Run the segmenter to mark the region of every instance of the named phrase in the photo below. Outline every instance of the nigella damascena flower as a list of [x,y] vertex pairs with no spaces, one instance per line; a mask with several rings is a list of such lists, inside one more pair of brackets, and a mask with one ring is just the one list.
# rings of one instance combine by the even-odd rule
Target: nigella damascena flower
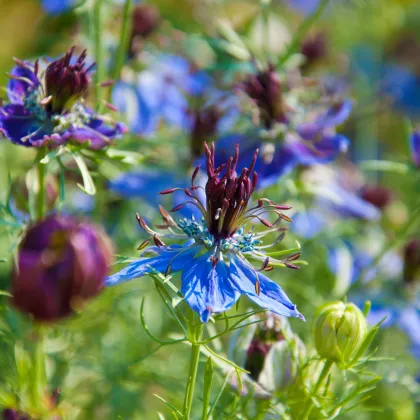
[[52,321],[66,317],[73,313],[73,305],[79,301],[97,295],[100,291],[112,260],[112,249],[110,241],[102,230],[87,223],[80,222],[69,216],[52,215],[30,227],[25,234],[19,248],[16,266],[13,273],[12,282],[12,301],[15,306],[24,312],[32,315],[37,321]]
[[[259,151],[255,152],[249,168],[244,168],[238,176],[236,170],[240,148],[237,144],[234,157],[230,157],[224,165],[216,167],[214,162],[215,152],[214,143],[210,150],[205,143],[207,174],[208,178],[205,188],[205,202],[199,198],[199,187],[195,183],[199,168],[194,171],[190,188],[184,189],[188,200],[172,208],[173,212],[180,210],[187,204],[195,206],[200,210],[203,219],[183,218],[176,221],[161,206],[160,210],[164,223],[155,231],[146,224],[142,217],[138,215],[139,225],[152,237],[139,247],[143,248],[153,239],[155,246],[148,250],[156,255],[132,263],[119,272],[109,277],[106,282],[109,285],[140,277],[155,270],[167,274],[177,271],[181,272],[181,290],[186,301],[192,309],[200,314],[202,322],[207,322],[212,314],[223,312],[232,307],[243,294],[260,306],[280,315],[304,318],[279,286],[264,275],[263,271],[270,271],[275,266],[298,268],[293,262],[299,258],[299,254],[294,254],[284,260],[266,257],[262,240],[267,233],[279,231],[281,239],[284,235],[284,228],[278,227],[281,220],[291,221],[282,211],[291,207],[278,205],[267,199],[261,199],[249,209],[249,201],[256,186],[258,177],[254,169]],[[258,233],[247,227],[255,220],[269,228],[266,232]],[[184,243],[167,246],[163,240],[184,238]],[[275,214],[278,218],[274,224],[263,218],[264,214]],[[260,262],[262,267],[257,269],[247,261],[247,257]],[[173,188],[160,192],[164,194],[169,194],[180,189]]]
[[14,143],[29,147],[38,147],[42,146],[55,147],[68,141],[72,141],[76,143],[88,143],[92,149],[100,149],[110,144],[112,140],[122,134],[125,130],[124,126],[103,115],[97,114],[83,103],[83,97],[88,91],[90,80],[89,72],[93,66],[86,67],[85,63],[86,55],[86,49],[77,59],[73,59],[74,47],[61,58],[51,62],[44,71],[40,71],[38,60],[34,64],[16,59],[17,66],[11,71],[9,83],[7,89],[9,102],[0,108],[0,129],[4,135]]

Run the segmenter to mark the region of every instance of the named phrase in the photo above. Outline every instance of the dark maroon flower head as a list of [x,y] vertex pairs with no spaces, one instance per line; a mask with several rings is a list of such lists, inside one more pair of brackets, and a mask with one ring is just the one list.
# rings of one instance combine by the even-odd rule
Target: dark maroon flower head
[[112,260],[112,249],[110,241],[101,229],[86,223],[80,222],[71,217],[62,215],[52,215],[30,227],[27,231],[20,245],[18,253],[17,264],[13,272],[12,285],[13,304],[22,311],[32,315],[37,321],[54,321],[69,316],[73,311],[73,305],[79,301],[97,295],[101,289]]
[[247,95],[251,98],[258,108],[260,112],[260,117],[266,129],[270,129],[275,122],[286,122],[286,117],[283,108],[281,94],[281,85],[273,65],[269,65],[268,69],[260,72],[255,75],[250,75],[242,84],[242,88]]
[[192,157],[197,157],[201,156],[203,147],[203,142],[210,139],[215,135],[218,123],[221,117],[221,113],[219,109],[215,106],[212,106],[198,110],[193,113],[193,120],[191,132],[191,151]]
[[213,142],[210,150],[206,143],[204,144],[206,155],[206,165],[208,180],[205,187],[206,199],[206,219],[208,230],[217,240],[229,238],[235,234],[244,223],[244,218],[246,214],[248,202],[256,186],[258,178],[254,169],[258,154],[258,148],[255,152],[249,168],[243,168],[239,176],[236,171],[239,155],[239,144],[236,145],[235,154],[227,162],[218,167],[215,167],[215,147]]
[[246,359],[245,365],[245,369],[249,372],[250,377],[256,381],[258,381],[259,376],[264,366],[265,359],[272,346],[272,343],[267,343],[254,338],[251,343],[248,349]]
[[404,281],[408,283],[413,283],[418,278],[420,278],[420,239],[414,239],[407,243],[404,249]]
[[393,195],[391,190],[385,187],[378,185],[368,185],[363,188],[361,195],[363,199],[368,202],[372,204],[379,209],[382,210],[389,204],[390,204],[393,198]]
[[301,54],[305,57],[306,61],[304,66],[307,67],[313,64],[326,57],[327,53],[326,35],[321,32],[316,34],[308,36],[303,42],[301,46]]
[[160,18],[158,10],[154,6],[146,4],[142,4],[135,7],[132,14],[132,36],[139,36],[145,38],[151,34],[158,26],[160,22]]
[[74,103],[78,100],[87,92],[90,81],[89,72],[93,65],[85,69],[86,50],[84,50],[76,61],[72,60],[75,47],[72,47],[63,57],[50,63],[47,68],[45,73],[46,95],[52,97],[51,101],[48,106],[49,111],[53,113],[61,112],[64,110],[69,110]]

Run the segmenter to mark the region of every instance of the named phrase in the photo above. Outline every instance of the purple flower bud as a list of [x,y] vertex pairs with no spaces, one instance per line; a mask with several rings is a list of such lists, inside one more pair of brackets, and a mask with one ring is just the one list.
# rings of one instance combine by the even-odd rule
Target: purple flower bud
[[391,190],[385,187],[378,185],[368,185],[363,188],[361,195],[363,199],[368,202],[372,204],[379,209],[382,210],[392,201],[393,196]]
[[68,216],[60,215],[52,215],[30,227],[26,232],[19,248],[16,266],[13,273],[12,284],[12,302],[17,308],[31,315],[38,321],[54,321],[72,315],[74,304],[83,299],[92,297],[98,294],[102,287],[110,265],[112,261],[112,249],[111,242],[101,229]]
[[51,102],[47,105],[47,109],[54,113],[63,111],[65,109],[69,110],[73,104],[85,94],[89,86],[90,80],[88,72],[91,68],[85,69],[86,49],[82,52],[77,61],[72,63],[72,57],[75,47],[72,47],[63,57],[50,63],[47,68],[45,74],[46,96],[52,96]]
[[420,239],[414,239],[407,243],[404,249],[404,281],[408,283],[413,283],[417,277],[420,279]]
[[325,58],[327,54],[326,36],[323,32],[308,36],[303,42],[301,46],[301,53],[305,58],[306,60],[304,64],[305,68],[310,66],[316,63],[321,59]]
[[254,101],[260,112],[260,116],[264,124],[267,129],[271,128],[274,122],[285,122],[286,118],[283,109],[281,95],[281,85],[274,68],[274,66],[269,65],[268,69],[255,75],[250,75],[242,84],[242,88],[247,95]]
[[9,408],[10,409],[4,409],[2,415],[2,419],[5,420],[29,420],[29,418],[28,416],[17,411]]
[[146,4],[142,4],[135,7],[132,14],[132,33],[133,37],[138,36],[145,38],[149,36],[156,29],[160,22],[160,18],[158,10],[154,7],[150,5]]
[[264,365],[265,359],[268,353],[272,346],[272,343],[266,343],[254,338],[249,347],[247,353],[246,361],[245,365],[245,369],[250,372],[249,376],[257,382]]
[[219,109],[215,106],[211,106],[204,109],[198,110],[193,113],[193,122],[191,132],[191,152],[193,157],[197,157],[201,156],[203,149],[203,142],[207,141],[213,137],[216,133],[217,125],[221,117],[221,113]]

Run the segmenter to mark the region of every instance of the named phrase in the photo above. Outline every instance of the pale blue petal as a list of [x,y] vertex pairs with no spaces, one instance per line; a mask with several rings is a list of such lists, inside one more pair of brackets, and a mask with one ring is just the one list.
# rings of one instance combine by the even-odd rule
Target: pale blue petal
[[207,253],[199,257],[195,258],[190,268],[182,273],[182,286],[181,290],[185,299],[193,310],[199,313],[202,322],[207,322],[212,313],[218,313],[223,312],[232,307],[239,298],[241,294],[237,288],[231,281],[229,277],[229,269],[226,263],[219,261],[214,268],[210,258],[212,253]]
[[154,257],[141,259],[130,264],[118,272],[108,277],[105,282],[108,287],[119,283],[138,278],[155,270],[160,272],[165,273],[170,263],[172,267],[172,272],[183,270],[192,263],[195,254],[198,252],[199,248],[195,246],[190,248],[186,247],[179,247],[173,246],[167,249],[159,249],[160,255]]
[[256,292],[256,286],[257,272],[250,267],[249,263],[245,262],[234,256],[230,260],[230,277],[232,281],[242,293],[246,295],[254,302],[261,307],[283,316],[304,318],[299,312],[281,288],[274,282],[258,271],[258,277],[260,284],[260,294]]

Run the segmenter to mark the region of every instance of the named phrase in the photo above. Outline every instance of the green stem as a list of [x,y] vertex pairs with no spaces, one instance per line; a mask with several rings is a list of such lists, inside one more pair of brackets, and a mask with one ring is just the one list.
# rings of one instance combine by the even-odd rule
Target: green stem
[[34,407],[39,407],[42,402],[45,398],[46,390],[46,373],[45,364],[44,341],[43,329],[40,327],[36,329],[36,341],[34,346],[33,359],[33,376],[32,393],[33,403]]
[[39,162],[39,158],[40,160],[44,154],[44,150],[40,150],[38,157],[37,169],[38,183],[38,188],[36,200],[36,214],[37,220],[43,220],[45,213],[45,194],[46,190],[45,185],[46,165]]
[[301,42],[303,38],[307,33],[310,28],[321,15],[328,4],[329,0],[321,0],[318,5],[315,11],[304,20],[297,30],[292,40],[283,56],[281,58],[278,64],[284,64],[288,59],[292,55],[297,52],[300,46]]
[[[112,79],[115,81],[119,80],[121,71],[126,57],[130,39],[131,25],[132,19],[131,19],[133,4],[133,0],[126,0],[123,12],[123,17],[120,35],[120,40],[118,49],[116,55],[115,62],[112,73]],[[108,91],[108,101],[112,91],[111,87]]]
[[93,19],[94,41],[94,49],[96,66],[95,83],[95,92],[96,108],[99,112],[102,106],[102,100],[103,90],[99,84],[105,80],[105,72],[103,50],[102,39],[103,19],[102,4],[103,0],[96,0],[93,9]]
[[327,360],[326,360],[320,375],[311,394],[312,394],[308,400],[305,408],[301,417],[301,420],[305,420],[309,418],[310,415],[313,408],[313,401],[312,396],[316,396],[318,393],[323,383],[329,374],[333,364],[333,361]]
[[190,327],[191,335],[190,340],[192,344],[189,372],[184,401],[183,412],[183,418],[187,420],[190,419],[191,410],[193,401],[195,387],[197,375],[199,361],[200,355],[200,350],[201,344],[198,343],[201,341],[203,330],[203,325],[195,326],[194,323],[194,316],[192,316],[190,322]]

